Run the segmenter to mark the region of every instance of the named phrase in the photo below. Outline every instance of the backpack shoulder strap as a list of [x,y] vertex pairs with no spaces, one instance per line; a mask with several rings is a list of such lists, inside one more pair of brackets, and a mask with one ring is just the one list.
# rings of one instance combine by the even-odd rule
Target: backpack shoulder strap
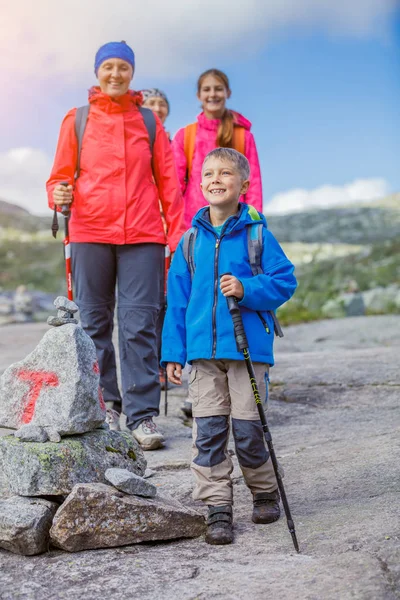
[[187,180],[189,180],[191,175],[193,157],[194,153],[195,146],[195,142],[197,130],[197,122],[190,124],[184,128],[184,153],[186,158],[187,166]]
[[239,152],[244,155],[245,153],[245,129],[244,127],[235,125],[233,131],[232,143],[232,147]]
[[195,270],[194,257],[194,247],[197,236],[198,231],[197,227],[193,227],[186,231],[183,237],[183,254],[188,266],[191,277],[192,280],[194,275]]
[[263,246],[262,233],[263,223],[259,222],[254,224],[247,227],[247,236],[248,252],[250,264],[253,276],[255,275],[262,274],[263,272],[261,264],[261,258]]
[[[247,227],[247,232],[248,252],[250,264],[253,276],[263,273],[261,261],[263,246],[262,232],[263,226],[263,222],[259,222]],[[279,321],[274,311],[268,311],[270,314],[274,324],[274,332],[277,337],[284,337]],[[250,207],[249,214],[255,208]]]
[[80,173],[80,161],[82,146],[83,138],[88,118],[90,107],[90,105],[86,105],[78,108],[75,115],[75,132],[78,144],[78,148],[77,161],[75,173],[75,180],[79,177]]
[[151,155],[153,156],[153,150],[156,134],[156,122],[153,111],[149,109],[139,106],[139,110],[143,118],[149,136],[150,144]]

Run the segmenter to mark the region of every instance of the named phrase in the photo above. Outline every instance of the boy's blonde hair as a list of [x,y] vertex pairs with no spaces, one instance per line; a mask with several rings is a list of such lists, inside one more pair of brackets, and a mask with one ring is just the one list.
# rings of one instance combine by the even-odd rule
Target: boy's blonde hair
[[212,158],[216,158],[233,164],[240,174],[242,181],[247,181],[250,177],[250,165],[248,159],[244,155],[237,151],[231,148],[216,148],[207,154],[203,162],[202,172],[208,159]]

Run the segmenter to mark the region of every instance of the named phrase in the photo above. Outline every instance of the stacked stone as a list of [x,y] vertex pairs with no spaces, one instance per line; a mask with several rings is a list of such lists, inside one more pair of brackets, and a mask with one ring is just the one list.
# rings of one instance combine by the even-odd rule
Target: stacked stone
[[0,547],[16,553],[30,555],[46,551],[50,544],[69,551],[116,546],[134,543],[201,535],[204,527],[203,517],[169,498],[158,496],[156,487],[144,480],[146,464],[142,449],[130,434],[110,431],[105,421],[106,409],[99,385],[99,371],[94,344],[79,325],[75,316],[78,310],[77,304],[59,296],[54,302],[59,314],[47,320],[52,327],[44,336],[35,349],[24,360],[9,367],[0,379],[0,427],[14,429],[14,434],[0,438]]

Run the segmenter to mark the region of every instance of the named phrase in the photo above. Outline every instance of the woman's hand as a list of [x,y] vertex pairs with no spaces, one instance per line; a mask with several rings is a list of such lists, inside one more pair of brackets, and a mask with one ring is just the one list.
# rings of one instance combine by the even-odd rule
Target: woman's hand
[[182,365],[178,363],[174,362],[169,362],[166,367],[167,377],[170,382],[177,385],[182,385]]
[[220,288],[222,293],[225,297],[232,296],[236,297],[239,301],[243,298],[244,294],[244,289],[242,283],[235,277],[231,275],[222,275],[220,282]]
[[73,200],[73,186],[71,185],[66,186],[60,184],[56,185],[53,191],[53,200],[55,205],[59,206],[66,205],[70,205]]

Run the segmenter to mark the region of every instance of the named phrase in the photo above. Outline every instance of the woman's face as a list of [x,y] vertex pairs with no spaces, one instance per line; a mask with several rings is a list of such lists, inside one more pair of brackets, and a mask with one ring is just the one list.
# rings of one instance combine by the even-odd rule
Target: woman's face
[[99,83],[102,92],[112,97],[117,97],[123,95],[128,91],[130,83],[133,77],[133,70],[131,65],[127,62],[121,59],[115,58],[108,59],[101,64],[98,70],[97,76]]
[[230,90],[227,89],[221,80],[213,75],[207,75],[203,80],[198,95],[198,97],[202,105],[203,110],[206,117],[212,119],[221,118],[225,110],[226,101],[231,95]]
[[143,106],[153,111],[159,118],[164,125],[164,123],[169,113],[167,102],[161,97],[150,97],[143,102]]

